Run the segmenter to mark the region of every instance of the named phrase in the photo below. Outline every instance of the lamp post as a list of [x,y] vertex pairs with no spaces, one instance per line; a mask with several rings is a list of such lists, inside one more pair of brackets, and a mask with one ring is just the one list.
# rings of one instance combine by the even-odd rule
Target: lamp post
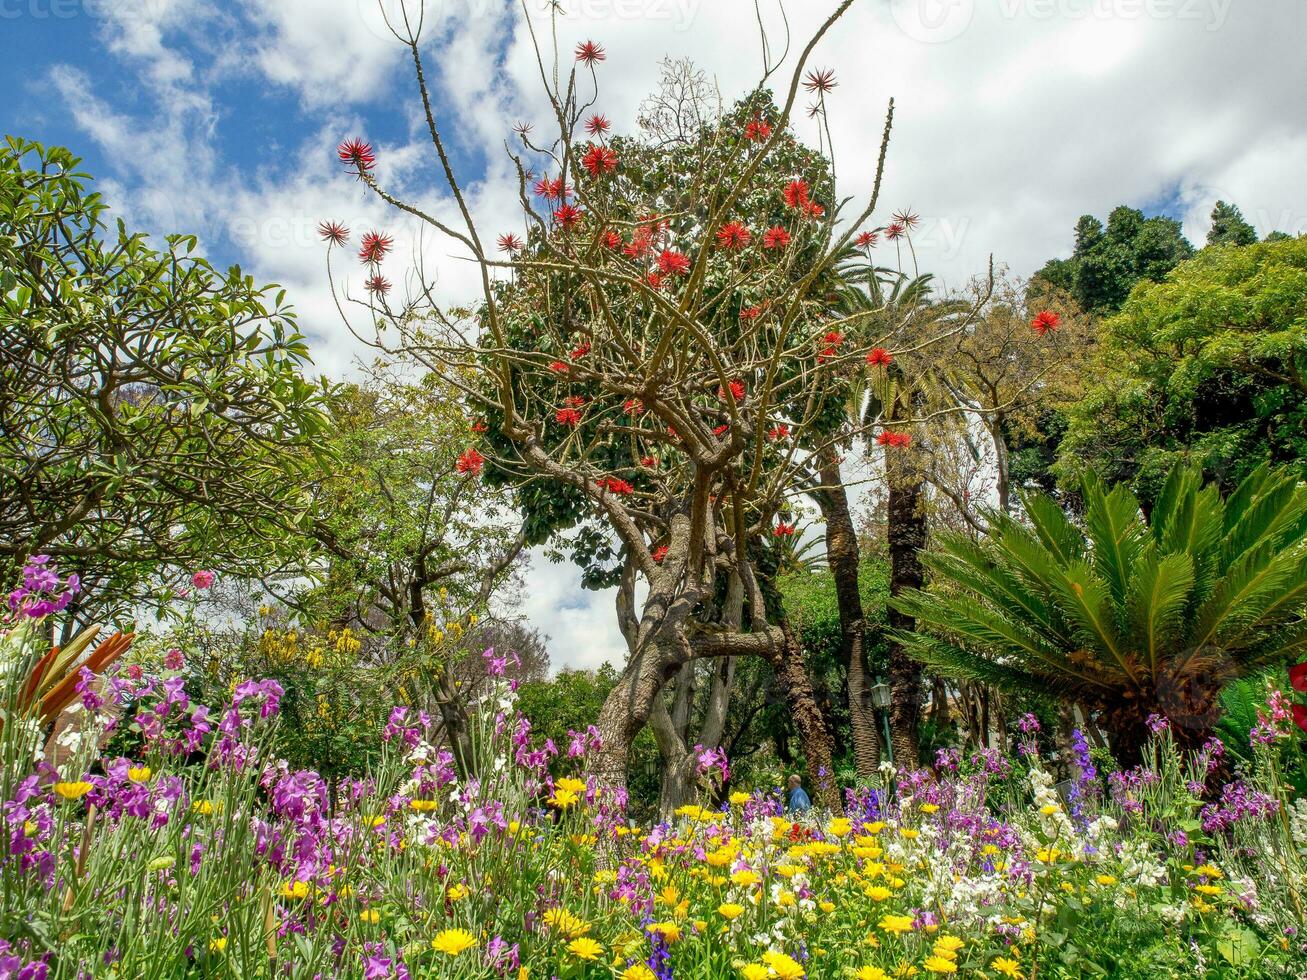
[[894,764],[893,751],[889,723],[889,709],[892,696],[892,690],[889,684],[882,681],[874,685],[871,689],[870,694],[873,706],[882,716],[885,739],[885,745],[888,761]]

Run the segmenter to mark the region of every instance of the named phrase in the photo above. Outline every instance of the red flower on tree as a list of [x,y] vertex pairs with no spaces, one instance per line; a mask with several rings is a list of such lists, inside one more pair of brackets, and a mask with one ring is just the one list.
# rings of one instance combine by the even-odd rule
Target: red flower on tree
[[719,246],[729,249],[741,249],[747,247],[751,240],[751,234],[747,227],[738,222],[730,222],[725,224],[717,231],[716,236]]
[[1041,337],[1057,329],[1061,321],[1060,315],[1050,310],[1043,310],[1037,314],[1031,322],[1032,329]]
[[763,311],[761,306],[756,305],[741,309],[739,316],[741,320],[746,321],[756,320],[761,316]]
[[594,114],[586,121],[585,128],[587,133],[593,136],[602,136],[610,130],[611,124],[607,117],[599,114]]
[[787,247],[791,241],[791,236],[785,229],[779,226],[775,226],[764,233],[763,240],[763,245],[766,250],[778,250]]
[[534,193],[539,197],[549,200],[555,200],[561,198],[566,190],[562,177],[550,179],[547,175],[538,179],[534,186]]
[[720,437],[726,434],[729,429],[729,424],[723,424],[714,428],[713,431],[714,436]]
[[663,278],[658,272],[651,272],[644,278],[650,288],[657,290],[661,288],[664,282]]
[[813,201],[808,201],[802,207],[805,216],[812,218],[819,218],[825,215],[824,207]]
[[644,456],[640,461],[641,466],[647,469],[656,469],[658,465],[658,460],[652,456]]
[[470,430],[474,433],[479,434],[483,434],[488,431],[488,427],[485,421],[479,419],[473,421],[470,425]]
[[602,240],[603,246],[611,251],[616,251],[622,248],[624,242],[622,236],[617,232],[613,230],[609,230],[603,234]]
[[858,247],[867,248],[873,247],[878,243],[879,235],[874,231],[867,231],[859,234],[855,239],[855,243]]
[[367,279],[364,285],[367,291],[376,295],[384,295],[388,293],[392,287],[390,282],[382,276],[378,274]]
[[559,360],[554,360],[549,365],[549,370],[555,373],[564,374],[569,373],[570,367],[566,362]]
[[759,116],[755,116],[754,119],[747,124],[745,130],[745,138],[752,142],[763,142],[770,138],[772,132],[772,128],[770,124]]
[[602,478],[596,482],[600,488],[616,495],[625,496],[634,493],[634,487],[628,482],[620,478],[611,476]]
[[918,215],[909,208],[898,211],[893,214],[894,220],[908,229],[916,228],[920,220]]
[[468,448],[458,458],[456,466],[459,473],[476,476],[481,473],[485,460],[484,456],[474,448]]
[[788,437],[791,432],[787,424],[779,424],[769,429],[767,435],[768,439],[773,442],[780,441]]
[[637,416],[644,413],[645,409],[641,400],[637,398],[630,398],[625,401],[623,407],[624,413],[630,416]]
[[375,156],[372,146],[368,143],[358,138],[353,138],[340,143],[337,150],[339,161],[354,166],[360,176],[372,169],[375,164]]
[[885,230],[885,235],[888,240],[895,241],[904,235],[907,227],[901,222],[895,221],[889,224]]
[[349,229],[338,222],[328,222],[324,221],[318,225],[318,231],[321,238],[336,245],[343,245],[347,243],[349,238]]
[[911,444],[911,437],[908,433],[888,431],[882,431],[877,437],[877,443],[882,446],[892,448],[905,448]]
[[773,530],[773,535],[778,538],[785,537],[789,537],[794,535],[796,531],[796,527],[793,523],[779,522]]
[[666,275],[676,275],[688,272],[691,264],[688,256],[674,249],[665,249],[658,258],[657,262],[660,272]]
[[570,359],[574,361],[586,356],[591,350],[591,345],[587,342],[583,342],[572,350],[569,355]]
[[592,177],[596,177],[605,172],[610,173],[616,170],[618,163],[618,158],[616,152],[610,148],[598,145],[594,145],[589,148],[582,160],[582,164]]
[[521,250],[524,246],[522,239],[517,235],[513,233],[499,235],[497,242],[498,247],[501,252],[512,254]]
[[821,348],[818,355],[819,362],[824,362],[833,359],[838,356],[839,349],[845,338],[843,334],[837,331],[830,331],[823,336],[820,342]]
[[555,420],[558,424],[574,428],[580,424],[581,420],[581,413],[576,408],[568,407],[558,409],[555,413]]
[[587,65],[591,66],[606,59],[606,53],[603,46],[591,40],[579,43],[576,49],[576,60]]
[[379,264],[393,246],[393,238],[375,231],[370,231],[363,236],[359,253],[359,257],[362,262],[369,264]]
[[652,553],[651,558],[657,563],[661,563],[666,557],[669,551],[669,546],[663,545],[655,549]]
[[553,212],[553,217],[558,226],[564,230],[572,230],[580,221],[583,213],[576,206],[569,204],[564,204]]
[[893,356],[884,347],[874,347],[867,355],[866,360],[869,365],[882,367],[887,366],[893,361]]
[[718,392],[718,397],[724,401],[730,399],[736,402],[743,401],[746,395],[746,387],[743,381],[737,379],[729,382],[727,386],[719,387]]
[[821,69],[808,72],[803,83],[805,88],[811,92],[825,94],[837,87],[838,83],[835,78],[835,72],[831,69]]
[[804,206],[809,202],[810,188],[804,180],[793,180],[784,188],[783,195],[787,206],[793,209],[798,209]]

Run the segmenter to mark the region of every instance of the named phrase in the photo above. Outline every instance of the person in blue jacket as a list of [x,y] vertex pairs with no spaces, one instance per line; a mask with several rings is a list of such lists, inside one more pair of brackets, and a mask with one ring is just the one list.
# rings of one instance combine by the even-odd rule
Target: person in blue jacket
[[809,796],[802,786],[802,780],[798,774],[792,774],[789,778],[789,791],[786,809],[788,813],[797,815],[811,810],[812,804]]

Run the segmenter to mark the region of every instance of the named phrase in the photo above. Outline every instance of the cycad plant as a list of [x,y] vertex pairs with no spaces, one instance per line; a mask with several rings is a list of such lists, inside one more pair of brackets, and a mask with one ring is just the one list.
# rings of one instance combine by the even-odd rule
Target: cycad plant
[[906,592],[893,603],[918,622],[917,632],[900,635],[918,658],[952,676],[1045,695],[1095,711],[1123,761],[1134,761],[1147,737],[1150,714],[1167,718],[1180,744],[1196,745],[1210,735],[1220,714],[1219,694],[1226,683],[1307,648],[1307,491],[1287,469],[1258,468],[1226,500],[1191,467],[1176,466],[1148,516],[1123,484],[1108,490],[1092,473],[1083,480],[1084,519],[1077,524],[1049,497],[1034,493],[1023,498],[1025,520],[995,514],[988,534],[978,542],[960,534],[943,534],[926,562],[932,574],[931,590]]

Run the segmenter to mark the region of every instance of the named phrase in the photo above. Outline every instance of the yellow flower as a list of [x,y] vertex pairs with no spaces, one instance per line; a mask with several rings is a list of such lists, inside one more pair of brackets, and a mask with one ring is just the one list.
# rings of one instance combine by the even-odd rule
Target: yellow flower
[[585,935],[590,931],[591,925],[566,909],[554,908],[547,911],[544,916],[545,923],[572,938],[577,938]]
[[67,800],[76,800],[87,794],[93,788],[91,783],[83,781],[76,781],[72,782],[56,782],[53,788],[55,793]]
[[836,907],[834,904],[828,901],[823,901],[819,903],[819,907],[823,912],[828,914],[834,911]]
[[902,838],[910,840],[915,839],[919,836],[919,831],[909,828],[900,828],[899,833]]
[[582,780],[570,777],[564,777],[556,780],[555,785],[557,789],[565,790],[578,795],[585,792],[587,788],[587,784]]
[[936,939],[932,950],[939,955],[949,957],[955,957],[957,953],[966,944],[963,940],[957,937],[949,935],[943,935]]
[[742,914],[745,910],[744,906],[736,903],[727,902],[719,905],[717,912],[728,920],[733,920]]
[[1221,894],[1222,890],[1220,886],[1208,884],[1201,884],[1194,887],[1194,890],[1204,895],[1211,896],[1215,896]]
[[956,964],[953,960],[937,955],[932,955],[926,959],[923,965],[927,971],[938,974],[949,974],[954,973],[958,970]]
[[1036,852],[1036,859],[1042,863],[1054,863],[1061,857],[1062,853],[1058,848],[1043,848]]
[[1056,814],[1059,810],[1058,806],[1054,804],[1047,804],[1040,809],[1042,815],[1049,816]]
[[438,801],[432,800],[414,799],[409,801],[409,807],[416,812],[427,812],[434,811],[439,805]]
[[469,891],[468,887],[462,883],[458,883],[448,888],[446,894],[450,901],[458,901],[464,898],[468,895]]
[[770,976],[770,972],[766,966],[758,963],[750,963],[745,965],[740,969],[744,980],[766,980]]
[[846,818],[837,818],[830,821],[826,829],[829,834],[836,837],[843,837],[849,834],[852,829],[852,821]]
[[128,773],[129,780],[138,783],[148,782],[152,775],[152,771],[150,767],[146,766],[130,767]]
[[576,804],[579,798],[575,792],[560,788],[555,791],[554,795],[550,797],[548,801],[549,805],[561,810]]
[[681,938],[681,929],[678,923],[668,921],[651,923],[646,929],[650,932],[655,932],[661,935],[668,944],[674,943]]
[[462,929],[449,929],[441,932],[431,941],[432,949],[452,957],[456,956],[477,945],[476,939],[469,931]]
[[1223,873],[1219,868],[1214,865],[1208,863],[1200,866],[1194,869],[1194,874],[1212,879],[1219,879],[1223,877]]
[[209,946],[209,951],[221,953],[226,949],[228,942],[227,937],[219,937],[210,941]]
[[862,966],[855,975],[855,980],[887,980],[888,975],[882,968],[874,966]]
[[925,803],[927,804],[922,804],[920,808],[923,813],[931,814],[936,813],[939,809],[939,805],[931,803]]
[[912,931],[914,920],[912,916],[888,914],[879,919],[878,927],[883,931],[897,934]]
[[370,909],[365,909],[359,913],[360,920],[369,924],[376,924],[380,919],[380,914],[376,910]]
[[629,967],[620,974],[620,980],[656,980],[656,976],[649,967],[642,963],[638,963]]
[[1104,886],[1110,886],[1116,884],[1118,880],[1115,876],[1104,874],[1098,874],[1095,879],[1098,884]]
[[742,806],[749,802],[750,798],[750,794],[737,791],[730,794],[729,800],[732,805],[737,806]]
[[991,968],[1000,973],[1014,980],[1021,980],[1022,976],[1019,962],[1013,959],[1005,957],[997,957],[991,964]]
[[893,894],[891,890],[883,886],[877,885],[864,889],[864,894],[869,898],[877,902],[885,901]]
[[210,801],[201,799],[193,802],[192,807],[192,811],[199,815],[211,815],[214,811],[214,805]]
[[303,899],[307,897],[309,893],[309,887],[306,881],[288,881],[282,883],[279,889],[279,893],[281,897],[289,899]]
[[731,878],[732,882],[739,886],[746,887],[750,887],[761,882],[761,878],[756,872],[747,869],[743,869],[732,873]]
[[569,942],[566,949],[574,956],[580,959],[589,961],[597,959],[603,952],[603,946],[591,938],[585,937],[580,937]]
[[805,976],[803,966],[787,954],[770,951],[762,955],[762,959],[779,980],[799,980]]

